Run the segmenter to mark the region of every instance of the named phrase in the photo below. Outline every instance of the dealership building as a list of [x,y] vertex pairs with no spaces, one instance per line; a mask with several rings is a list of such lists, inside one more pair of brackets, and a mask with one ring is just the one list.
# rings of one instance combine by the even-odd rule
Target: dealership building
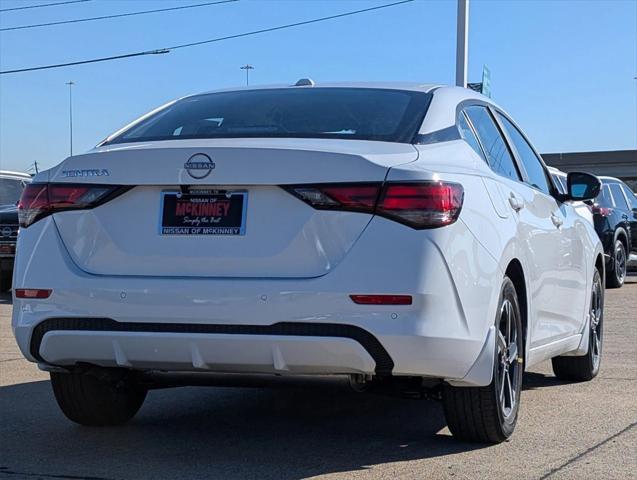
[[621,179],[635,191],[637,192],[637,150],[619,150],[615,151],[602,151],[567,153],[550,153],[542,154],[544,161],[549,165],[566,172],[575,171],[586,171],[601,176],[611,176]]

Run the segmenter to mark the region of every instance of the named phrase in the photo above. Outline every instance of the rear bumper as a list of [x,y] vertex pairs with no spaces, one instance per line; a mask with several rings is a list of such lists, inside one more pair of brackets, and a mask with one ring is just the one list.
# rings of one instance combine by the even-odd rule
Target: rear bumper
[[223,372],[293,374],[391,374],[393,362],[381,344],[369,333],[358,327],[330,324],[288,323],[269,326],[194,324],[119,323],[108,319],[76,319],[50,319],[39,324],[34,331],[30,343],[31,354],[42,362],[62,366],[82,362],[96,363],[105,366],[174,371],[208,371]]
[[[246,279],[134,277],[97,276],[81,271],[71,260],[61,242],[51,217],[35,224],[22,232],[16,262],[16,288],[52,288],[53,294],[46,300],[14,299],[13,326],[18,345],[29,360],[52,365],[71,365],[78,362],[143,369],[190,371],[310,374],[353,373],[427,376],[475,383],[490,383],[491,366],[487,366],[488,376],[476,376],[473,368],[483,356],[492,359],[494,340],[490,335],[503,273],[461,222],[437,231],[416,231],[383,219],[374,219],[347,257],[328,276],[306,279]],[[356,305],[348,298],[350,293],[389,293],[413,295],[413,305]],[[392,238],[392,249],[373,240],[380,238]]]

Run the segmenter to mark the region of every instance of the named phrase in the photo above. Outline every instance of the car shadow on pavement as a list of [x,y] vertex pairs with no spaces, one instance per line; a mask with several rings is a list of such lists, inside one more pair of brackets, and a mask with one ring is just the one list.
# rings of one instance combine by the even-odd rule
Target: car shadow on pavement
[[549,387],[555,387],[563,385],[567,385],[573,383],[581,383],[576,381],[561,380],[554,376],[535,372],[525,372],[523,380],[523,390],[534,390]]
[[10,291],[6,291],[8,292],[0,292],[0,304],[4,304],[11,305],[12,303],[12,295]]
[[441,406],[433,401],[404,399],[352,392],[339,384],[330,387],[261,389],[237,388],[181,388],[151,391],[144,406],[132,422],[122,427],[94,428],[80,427],[66,420],[57,408],[48,381],[41,381],[0,387],[0,476],[51,476],[98,479],[102,480],[160,478],[221,478],[298,479],[323,474],[367,469],[376,464],[442,456],[487,446],[454,441],[446,428]]

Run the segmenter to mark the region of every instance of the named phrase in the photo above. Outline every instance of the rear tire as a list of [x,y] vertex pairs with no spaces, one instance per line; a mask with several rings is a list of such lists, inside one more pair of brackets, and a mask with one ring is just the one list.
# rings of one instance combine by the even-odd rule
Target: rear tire
[[603,316],[604,294],[600,273],[597,269],[594,274],[589,312],[590,319],[588,327],[589,341],[589,348],[587,354],[583,356],[563,356],[552,358],[552,364],[553,370],[556,377],[562,380],[581,381],[589,381],[596,377],[599,372],[601,361],[603,333]]
[[496,321],[497,335],[493,379],[490,385],[483,387],[455,387],[447,384],[443,385],[443,406],[449,429],[455,438],[462,440],[489,443],[500,443],[509,438],[513,432],[517,421],[522,383],[523,365],[521,361],[524,349],[522,321],[516,290],[511,280],[505,276],[501,292]]
[[623,286],[625,280],[627,268],[627,260],[626,249],[623,242],[621,240],[617,239],[615,243],[611,265],[607,272],[606,285],[607,288],[619,288]]
[[120,425],[131,419],[143,404],[147,391],[124,377],[116,381],[108,381],[92,374],[68,373],[51,372],[50,377],[55,397],[60,408],[67,418],[79,424],[87,426],[99,426]]

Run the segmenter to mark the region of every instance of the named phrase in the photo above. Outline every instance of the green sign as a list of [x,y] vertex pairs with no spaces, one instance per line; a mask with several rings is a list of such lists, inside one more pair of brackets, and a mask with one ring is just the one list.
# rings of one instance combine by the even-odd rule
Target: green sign
[[491,87],[490,72],[489,68],[485,65],[483,65],[482,79],[481,92],[484,95],[490,98],[491,98]]

